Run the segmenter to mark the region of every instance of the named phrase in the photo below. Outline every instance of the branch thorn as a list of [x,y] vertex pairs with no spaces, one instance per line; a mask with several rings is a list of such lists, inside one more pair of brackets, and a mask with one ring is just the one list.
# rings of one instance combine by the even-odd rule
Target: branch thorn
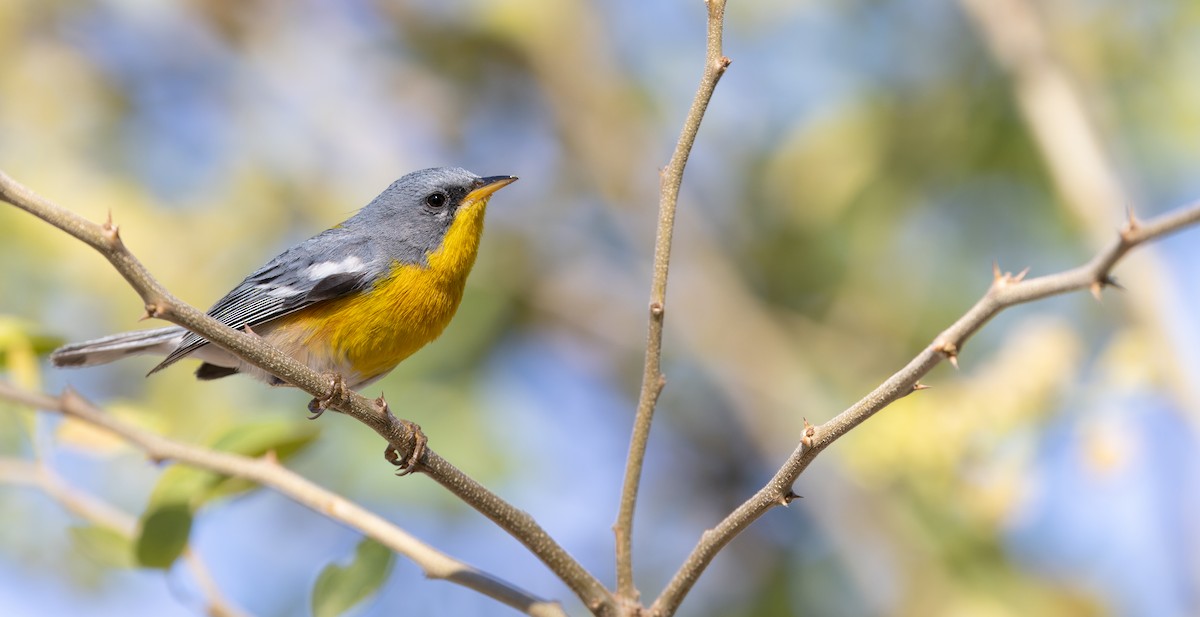
[[959,369],[958,360],[957,362],[958,348],[954,343],[948,342],[942,343],[935,343],[933,349],[943,355],[955,369]]
[[779,503],[785,507],[789,505],[793,501],[802,497],[794,492],[794,490],[790,489],[780,498]]
[[931,386],[917,382],[912,386],[912,391],[919,391],[929,389],[931,388]]
[[144,311],[143,315],[137,321],[145,321],[157,317],[161,312],[161,307],[156,303],[147,303],[144,307]]
[[1127,217],[1126,222],[1118,232],[1122,241],[1127,243],[1132,242],[1134,232],[1139,229],[1140,223],[1137,218],[1132,203],[1126,207]]
[[107,213],[106,219],[101,228],[104,235],[109,241],[114,243],[119,241],[119,225],[114,224],[111,209]]
[[1002,288],[1012,284],[1021,282],[1029,272],[1029,267],[1027,267],[1015,275],[1009,272],[1002,272],[997,261],[993,260],[993,287],[998,288]]
[[816,433],[816,428],[808,422],[806,418],[803,419],[804,427],[803,435],[800,442],[806,447],[811,447],[813,438]]
[[1102,274],[1097,280],[1093,281],[1089,288],[1094,298],[1098,301],[1102,301],[1101,294],[1105,287],[1112,287],[1123,290],[1124,289],[1114,278],[1107,274]]

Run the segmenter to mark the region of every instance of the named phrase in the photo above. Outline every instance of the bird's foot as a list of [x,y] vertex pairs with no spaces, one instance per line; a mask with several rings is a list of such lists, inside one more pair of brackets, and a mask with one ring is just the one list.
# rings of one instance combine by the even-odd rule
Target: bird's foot
[[330,385],[329,391],[324,396],[313,398],[308,405],[308,409],[311,414],[307,419],[314,420],[322,416],[332,403],[336,399],[344,397],[347,393],[347,390],[344,379],[339,373],[329,373]]
[[414,445],[412,451],[406,458],[402,459],[398,450],[389,443],[384,454],[386,460],[398,468],[396,475],[401,476],[411,474],[417,470],[426,453],[428,438],[417,424],[407,420],[396,418],[392,415],[385,399],[382,395],[374,402],[381,407],[381,414],[387,417],[391,417],[402,425],[406,434],[412,436]]

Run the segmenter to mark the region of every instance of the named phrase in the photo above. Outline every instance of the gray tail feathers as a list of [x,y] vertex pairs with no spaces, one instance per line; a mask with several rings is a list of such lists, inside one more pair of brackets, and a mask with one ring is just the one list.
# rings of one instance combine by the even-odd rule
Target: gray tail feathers
[[55,367],[82,367],[103,364],[136,354],[155,354],[166,355],[179,344],[187,330],[179,327],[168,327],[156,329],[121,333],[79,343],[65,345],[52,352],[50,358]]

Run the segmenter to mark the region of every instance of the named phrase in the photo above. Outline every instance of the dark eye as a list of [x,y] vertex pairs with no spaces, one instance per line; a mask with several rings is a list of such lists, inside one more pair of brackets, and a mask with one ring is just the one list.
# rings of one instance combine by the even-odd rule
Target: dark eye
[[441,192],[436,192],[426,197],[425,201],[427,205],[433,208],[441,208],[446,204],[447,198],[446,194]]

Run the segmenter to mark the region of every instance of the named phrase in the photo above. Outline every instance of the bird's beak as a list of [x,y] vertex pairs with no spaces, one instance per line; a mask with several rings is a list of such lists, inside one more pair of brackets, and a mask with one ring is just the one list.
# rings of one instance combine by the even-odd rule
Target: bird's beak
[[482,178],[476,182],[476,187],[465,197],[464,202],[480,201],[485,200],[490,197],[493,193],[519,179],[514,176],[501,175]]

